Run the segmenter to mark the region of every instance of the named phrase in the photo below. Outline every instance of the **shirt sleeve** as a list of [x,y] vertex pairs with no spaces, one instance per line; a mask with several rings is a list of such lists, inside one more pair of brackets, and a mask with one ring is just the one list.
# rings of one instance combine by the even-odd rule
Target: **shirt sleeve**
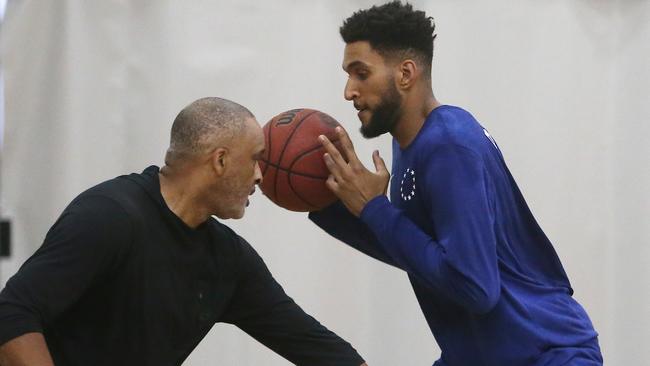
[[363,253],[392,266],[396,265],[377,240],[374,233],[368,227],[365,223],[355,216],[339,201],[322,210],[309,213],[309,219],[322,229],[333,237],[347,244]]
[[222,317],[222,321],[235,325],[272,350],[296,365],[333,366],[358,366],[365,362],[351,345],[329,330],[312,317],[307,314],[289,297],[275,280],[261,258],[250,245],[242,239],[243,244],[242,273],[231,302]]
[[500,295],[500,282],[496,252],[496,241],[493,227],[494,213],[490,206],[486,173],[481,158],[469,149],[454,145],[438,146],[427,158],[423,183],[418,182],[426,207],[430,214],[431,225],[436,235],[435,239],[428,235],[401,211],[391,204],[385,196],[374,198],[364,208],[360,217],[372,230],[383,248],[397,265],[443,296],[473,312],[484,313],[493,308]]
[[118,204],[107,198],[95,196],[74,200],[63,213],[47,234],[43,244],[21,267],[17,273],[9,279],[0,296],[0,345],[28,332],[41,332],[61,314],[79,299],[89,287],[100,281],[116,267],[130,241],[131,227],[125,211]]

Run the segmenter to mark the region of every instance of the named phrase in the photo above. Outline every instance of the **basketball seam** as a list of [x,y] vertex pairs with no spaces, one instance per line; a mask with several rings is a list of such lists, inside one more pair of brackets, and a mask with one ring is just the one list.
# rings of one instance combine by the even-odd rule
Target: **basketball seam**
[[[328,176],[324,177],[303,173],[294,172],[291,170],[298,160],[304,156],[322,147],[323,146],[319,144],[309,148],[309,149],[304,151],[294,159],[288,168],[281,167],[279,164],[274,164],[269,161],[262,159],[266,165],[274,167],[278,170],[284,171],[290,174],[292,174],[311,178],[322,179],[327,179]],[[335,140],[329,140],[333,143],[340,141],[337,139]]]
[[[323,146],[321,145],[315,145],[315,146],[305,151],[296,157],[290,165],[287,172],[288,178],[289,186],[296,196],[308,205],[315,208],[318,206],[314,204],[307,199],[302,196],[294,187],[291,178],[292,174],[300,175],[293,172],[292,168],[302,157],[312,152],[317,150]],[[332,144],[339,140],[331,140]],[[321,179],[329,179],[329,175],[328,177]]]
[[296,197],[308,205],[315,208],[316,206],[306,199],[300,194],[295,189],[291,180],[291,172],[288,172],[288,178],[289,188],[292,190]]
[[[285,141],[284,146],[283,146],[278,159],[278,165],[281,165],[283,156],[288,144],[295,133],[300,126],[306,119],[307,117],[318,112],[317,110],[313,110],[313,111],[307,114],[299,121],[298,121],[296,125],[288,137]],[[274,184],[274,196],[277,197],[277,186],[278,174],[276,173]],[[270,157],[269,155],[269,159],[270,161]],[[305,109],[300,109],[303,110]]]
[[263,160],[265,163],[271,167],[275,168],[276,170],[285,172],[288,174],[290,174],[308,178],[317,179],[326,179],[329,177],[325,177],[313,175],[305,173],[303,173],[291,172],[288,168],[284,168],[279,166],[276,164],[268,162]]

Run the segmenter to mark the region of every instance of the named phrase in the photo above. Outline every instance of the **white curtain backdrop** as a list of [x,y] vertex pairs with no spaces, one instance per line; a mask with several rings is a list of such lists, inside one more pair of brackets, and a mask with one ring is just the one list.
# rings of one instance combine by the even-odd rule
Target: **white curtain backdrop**
[[[342,20],[356,10],[373,5],[374,1],[300,1],[296,0],[246,1],[10,0],[1,33],[6,105],[5,143],[2,152],[0,208],[13,222],[14,257],[0,262],[2,284],[33,253],[62,209],[79,192],[101,181],[162,162],[171,123],[177,112],[196,97],[221,96],[248,106],[262,124],[278,112],[297,107],[310,107],[328,112],[348,128],[364,161],[371,167],[370,153],[376,146],[390,162],[389,138],[366,141],[360,136],[354,108],[342,98],[346,76],[340,67],[344,45],[337,32]],[[434,55],[433,88],[440,101],[469,109],[496,138],[537,219],[555,245],[575,289],[575,297],[585,306],[598,330],[606,365],[641,365],[650,360],[650,92],[650,0],[589,0],[515,1],[443,0],[412,2],[436,18],[438,36]],[[371,365],[430,365],[440,354],[403,272],[387,267],[329,238],[306,219],[306,215],[280,210],[259,194],[255,196],[244,220],[227,222],[258,250],[279,282],[296,301],[323,323],[352,343]],[[234,327],[217,324],[184,365],[285,365],[289,364]]]

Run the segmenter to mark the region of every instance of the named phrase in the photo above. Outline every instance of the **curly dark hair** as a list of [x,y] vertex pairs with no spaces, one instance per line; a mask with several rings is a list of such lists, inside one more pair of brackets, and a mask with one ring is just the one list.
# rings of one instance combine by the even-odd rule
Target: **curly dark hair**
[[424,11],[414,10],[411,4],[393,1],[385,4],[358,11],[345,20],[339,31],[346,45],[357,41],[368,41],[373,48],[385,57],[413,57],[419,60],[426,66],[425,70],[430,71],[432,61],[435,35],[435,24],[432,17],[427,17]]

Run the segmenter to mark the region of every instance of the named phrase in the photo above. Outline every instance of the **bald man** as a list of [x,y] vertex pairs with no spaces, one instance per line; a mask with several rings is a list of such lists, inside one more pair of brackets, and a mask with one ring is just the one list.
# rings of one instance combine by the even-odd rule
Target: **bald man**
[[9,281],[0,296],[0,366],[31,365],[180,365],[217,321],[233,324],[293,363],[301,365],[360,365],[364,361],[351,346],[300,309],[273,278],[261,258],[246,241],[216,219],[241,218],[255,187],[262,179],[258,162],[265,148],[262,130],[252,114],[241,105],[219,98],[203,98],[194,102],[180,112],[173,123],[170,144],[163,167],[150,166],[141,173],[117,177],[87,190],[73,200],[49,231],[43,244]]

